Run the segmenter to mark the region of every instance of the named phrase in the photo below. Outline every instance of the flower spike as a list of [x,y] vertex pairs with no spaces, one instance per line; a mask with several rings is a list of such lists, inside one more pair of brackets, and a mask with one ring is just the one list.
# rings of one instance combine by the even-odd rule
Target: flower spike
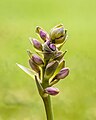
[[47,120],[53,120],[53,116],[51,108],[51,104],[50,97],[53,96],[57,95],[59,93],[59,89],[52,86],[56,84],[61,80],[59,79],[63,79],[69,75],[69,68],[66,67],[65,62],[65,53],[68,51],[62,52],[61,49],[65,43],[66,41],[67,34],[67,30],[64,28],[63,24],[60,24],[51,29],[50,34],[49,34],[42,28],[38,26],[36,28],[36,32],[40,37],[43,41],[44,42],[41,42],[38,40],[34,38],[29,38],[32,45],[35,50],[35,55],[32,50],[27,50],[27,51],[29,58],[29,64],[31,68],[31,69],[25,67],[20,64],[17,64],[20,68],[35,80],[39,94],[43,101],[45,107]]

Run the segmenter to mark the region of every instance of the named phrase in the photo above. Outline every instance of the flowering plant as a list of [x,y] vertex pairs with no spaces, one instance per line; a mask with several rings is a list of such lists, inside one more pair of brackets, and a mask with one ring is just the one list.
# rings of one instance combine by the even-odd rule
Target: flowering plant
[[69,68],[65,66],[65,63],[64,56],[67,51],[61,52],[63,51],[60,51],[62,47],[66,41],[67,35],[67,31],[62,24],[60,24],[56,26],[50,31],[50,34],[48,34],[45,30],[40,27],[36,27],[36,32],[40,37],[43,41],[43,43],[42,43],[35,39],[30,38],[30,42],[31,42],[35,49],[37,54],[33,54],[32,52],[28,50],[27,52],[29,56],[29,64],[31,68],[31,69],[25,67],[19,64],[17,64],[19,67],[29,75],[35,79],[39,94],[41,97],[44,103],[46,114],[47,120],[53,120],[53,115],[52,111],[51,104],[50,96],[54,96],[58,94],[59,93],[59,89],[54,87],[54,85],[60,81],[60,80],[65,78],[69,73]]

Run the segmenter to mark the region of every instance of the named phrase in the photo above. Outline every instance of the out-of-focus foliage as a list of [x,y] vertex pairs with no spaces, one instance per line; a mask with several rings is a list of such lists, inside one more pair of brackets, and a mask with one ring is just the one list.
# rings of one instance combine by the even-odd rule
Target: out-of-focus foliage
[[29,48],[32,50],[32,46],[30,44],[28,40],[29,37],[38,38],[34,30],[37,25],[41,26],[48,31],[53,27],[59,23],[63,23],[68,30],[68,40],[62,50],[66,50],[67,47],[68,52],[65,56],[67,62],[66,65],[70,67],[70,74],[67,78],[67,80],[62,81],[57,85],[61,92],[62,93],[55,97],[57,98],[53,98],[53,104],[55,120],[64,120],[62,119],[69,120],[96,120],[96,66],[95,68],[96,62],[96,54],[95,56],[96,48],[95,50],[96,42],[96,11],[96,0],[87,1],[89,0],[78,0],[80,1],[72,0],[74,1],[68,0],[47,0],[49,1],[41,0],[42,1],[36,0],[1,0],[0,3],[0,120],[45,120],[45,115],[42,104],[42,99],[41,101],[37,92],[34,80],[33,80],[21,71],[16,65],[17,62],[21,63],[29,68],[28,62],[28,58],[26,50]]

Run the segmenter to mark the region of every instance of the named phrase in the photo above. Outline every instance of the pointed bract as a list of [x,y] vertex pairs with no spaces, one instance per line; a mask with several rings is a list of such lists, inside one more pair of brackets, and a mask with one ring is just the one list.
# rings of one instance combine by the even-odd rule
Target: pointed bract
[[31,59],[32,55],[32,52],[29,50],[27,50],[28,55]]
[[46,67],[45,72],[45,76],[48,78],[52,77],[52,76],[54,73],[59,63],[58,61],[53,61],[49,63]]
[[38,77],[35,75],[36,84],[39,92],[40,96],[43,96],[44,92],[43,88],[39,80],[38,81]]

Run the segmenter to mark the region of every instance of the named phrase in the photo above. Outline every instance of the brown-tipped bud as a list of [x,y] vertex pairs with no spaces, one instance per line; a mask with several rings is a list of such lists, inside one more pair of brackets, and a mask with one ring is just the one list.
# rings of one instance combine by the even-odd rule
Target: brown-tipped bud
[[59,63],[57,62],[59,61],[53,61],[51,62],[46,66],[45,75],[47,78],[50,78],[54,73]]
[[37,55],[34,54],[31,59],[32,59],[32,61],[38,65],[40,65],[44,64],[42,59]]
[[45,89],[45,93],[47,93],[47,94],[55,96],[56,95],[59,93],[59,89],[57,88],[52,87],[48,87]]
[[40,69],[39,68],[33,61],[29,59],[29,63],[32,69],[33,70],[38,73],[40,73]]
[[59,44],[63,43],[66,37],[66,30],[64,30],[64,26],[61,24],[56,26],[51,30],[50,35],[51,39],[53,43]]
[[67,75],[68,77],[69,72],[69,68],[64,68],[62,69],[61,69],[59,73],[53,78],[55,79],[59,79],[57,80],[61,79],[64,79]]
[[38,40],[34,39],[31,39],[30,37],[30,42],[34,44],[32,45],[38,50],[42,51],[42,45]]
[[36,31],[44,41],[49,40],[49,36],[46,31],[44,31],[41,27],[37,26],[36,29]]

